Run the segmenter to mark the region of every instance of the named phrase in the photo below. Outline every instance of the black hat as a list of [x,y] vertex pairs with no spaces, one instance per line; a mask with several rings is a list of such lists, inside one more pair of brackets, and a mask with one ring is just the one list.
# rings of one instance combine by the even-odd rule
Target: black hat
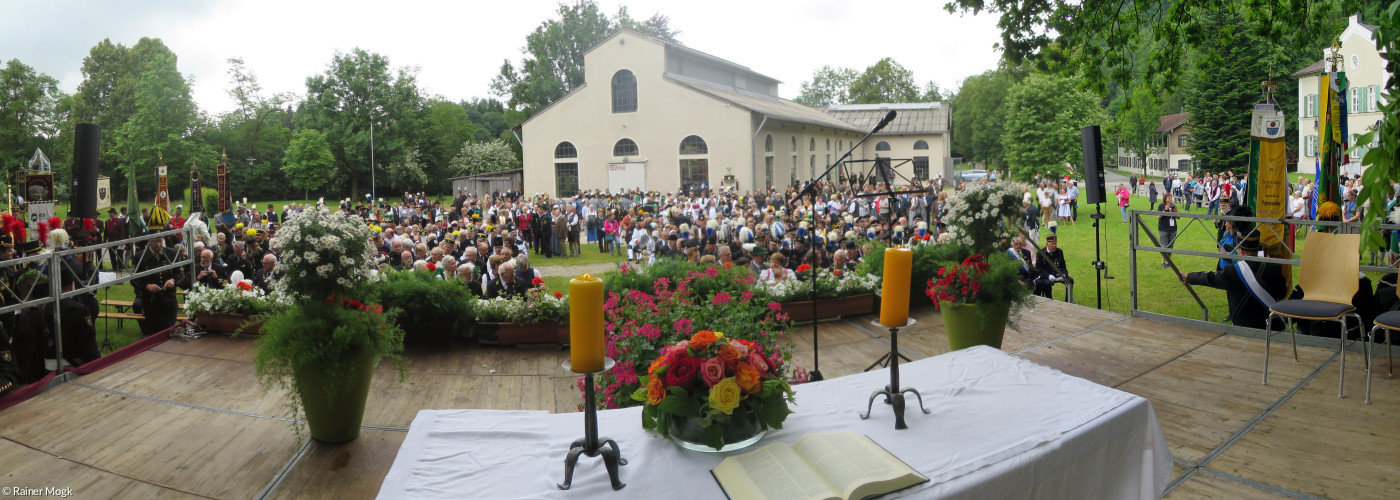
[[113,214],[117,213],[117,210],[114,208],[108,208],[110,209],[106,212],[109,214]]
[[1257,233],[1251,233],[1238,245],[1238,249],[1245,252],[1253,253],[1257,253],[1261,248],[1259,234]]
[[25,256],[29,256],[37,254],[43,249],[43,245],[37,240],[23,242],[20,246],[22,252]]
[[13,236],[9,234],[0,233],[0,247],[7,248],[13,248],[14,246]]
[[1052,233],[1046,236],[1045,239],[1046,242],[1056,242],[1057,240],[1057,235]]
[[699,239],[695,238],[685,240],[682,244],[682,248],[697,248],[701,246]]
[[667,240],[674,241],[679,239],[678,235],[674,234],[670,234],[667,238]]

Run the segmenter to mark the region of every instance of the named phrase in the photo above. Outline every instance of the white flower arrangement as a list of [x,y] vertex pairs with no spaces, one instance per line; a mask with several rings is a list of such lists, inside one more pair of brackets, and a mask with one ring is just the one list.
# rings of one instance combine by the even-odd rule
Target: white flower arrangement
[[497,323],[526,323],[567,322],[569,314],[569,301],[567,296],[559,298],[541,289],[531,289],[525,296],[512,298],[496,298],[488,300],[479,300],[475,302],[475,316],[478,321]]
[[279,229],[269,245],[274,248],[279,248],[286,257],[278,262],[277,267],[283,277],[272,285],[276,290],[303,298],[322,300],[329,295],[339,295],[363,283],[377,281],[378,276],[373,267],[378,250],[369,240],[376,235],[362,221],[354,217],[322,210],[312,210],[290,217]]
[[947,220],[948,232],[953,243],[966,245],[982,251],[992,249],[1001,242],[1014,236],[1016,225],[1024,211],[1022,204],[1023,185],[1007,181],[975,184],[960,191],[950,205]]
[[203,313],[218,313],[252,315],[260,315],[273,313],[291,305],[291,299],[281,292],[265,293],[260,289],[252,286],[250,281],[246,280],[238,283],[230,283],[228,287],[213,289],[198,285],[186,295],[186,312],[196,316]]
[[[875,275],[850,271],[843,272],[839,275],[830,270],[822,269],[817,273],[817,299],[839,298],[874,292],[879,287],[880,277]],[[812,283],[810,276],[805,279],[790,279],[768,285],[765,291],[776,301],[781,302],[808,301]]]

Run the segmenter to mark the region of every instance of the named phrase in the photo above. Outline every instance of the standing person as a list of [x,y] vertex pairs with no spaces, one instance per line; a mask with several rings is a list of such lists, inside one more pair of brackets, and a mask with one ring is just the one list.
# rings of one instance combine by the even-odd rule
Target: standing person
[[1149,181],[1148,184],[1149,206],[1157,206],[1158,191],[1156,186],[1155,181]]
[[[1170,216],[1159,216],[1158,220],[1159,246],[1172,249],[1177,232],[1176,217]],[[1178,212],[1172,194],[1168,193],[1163,196],[1163,203],[1156,209],[1165,212]],[[1164,269],[1169,267],[1167,254],[1163,252],[1163,261],[1162,266]]]
[[1072,214],[1070,206],[1070,198],[1066,188],[1062,187],[1060,190],[1057,201],[1058,201],[1058,219],[1061,221],[1072,220]]
[[1116,190],[1116,195],[1118,199],[1118,204],[1120,208],[1120,212],[1122,219],[1122,223],[1128,223],[1127,212],[1127,208],[1130,196],[1128,188],[1121,183]]
[[567,232],[566,236],[568,244],[568,253],[570,257],[581,257],[580,232],[581,221],[579,213],[573,204],[568,204],[566,217],[567,221]]
[[1136,194],[1138,180],[1137,176],[1133,175],[1129,178],[1130,192],[1132,194]]
[[1040,216],[1038,206],[1028,200],[1023,202],[1025,209],[1022,222],[1022,226],[1027,232],[1031,240],[1035,241],[1039,241]]
[[1078,186],[1077,180],[1071,180],[1068,190],[1070,200],[1071,214],[1071,220],[1077,224],[1078,205],[1078,201],[1080,193]]
[[1049,220],[1056,214],[1051,205],[1055,197],[1054,191],[1049,187],[1048,181],[1041,181],[1037,194],[1042,218],[1042,225],[1048,224]]
[[[117,214],[117,210],[109,208],[108,212],[109,218],[105,223],[105,230],[103,234],[107,243],[119,241],[123,240],[127,238],[127,225],[125,220]],[[126,270],[125,255],[126,245],[120,245],[108,248],[109,257],[111,261],[112,269],[119,272]]]

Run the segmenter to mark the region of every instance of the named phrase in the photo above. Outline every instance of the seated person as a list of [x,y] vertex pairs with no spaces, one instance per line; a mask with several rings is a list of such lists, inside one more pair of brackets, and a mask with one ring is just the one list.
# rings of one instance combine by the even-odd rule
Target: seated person
[[229,277],[228,271],[226,267],[214,261],[214,255],[212,251],[208,249],[203,249],[199,255],[199,260],[195,277],[196,283],[210,289],[217,289],[222,288],[227,281]]
[[[1277,301],[1285,298],[1287,293],[1285,277],[1281,265],[1269,263],[1239,261],[1219,271],[1207,272],[1179,273],[1179,280],[1184,283],[1222,289],[1226,290],[1229,306],[1229,318],[1234,325],[1264,330],[1270,312],[1269,307]],[[1260,249],[1259,237],[1256,233],[1250,235],[1237,246],[1236,250],[1239,255],[1256,255]]]
[[500,264],[497,273],[497,278],[492,280],[487,290],[487,299],[502,298],[512,298],[523,295],[530,286],[530,282],[521,282],[518,278],[515,271],[515,263],[509,259]]
[[[1045,237],[1045,247],[1040,250],[1036,257],[1035,268],[1036,277],[1033,281],[1035,295],[1050,298],[1054,283],[1066,283],[1067,289],[1074,284],[1073,278],[1069,276],[1063,250],[1057,247],[1057,235],[1051,234]],[[1071,299],[1071,293],[1067,291],[1066,301]]]
[[27,381],[23,377],[9,336],[4,326],[0,323],[0,396],[26,385]]

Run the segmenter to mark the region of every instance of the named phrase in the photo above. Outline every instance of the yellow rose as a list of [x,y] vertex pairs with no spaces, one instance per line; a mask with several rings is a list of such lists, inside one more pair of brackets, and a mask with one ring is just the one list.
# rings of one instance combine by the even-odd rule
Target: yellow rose
[[738,406],[742,396],[742,391],[733,377],[722,380],[711,387],[708,400],[711,406],[717,410],[726,414],[732,414],[733,410]]

